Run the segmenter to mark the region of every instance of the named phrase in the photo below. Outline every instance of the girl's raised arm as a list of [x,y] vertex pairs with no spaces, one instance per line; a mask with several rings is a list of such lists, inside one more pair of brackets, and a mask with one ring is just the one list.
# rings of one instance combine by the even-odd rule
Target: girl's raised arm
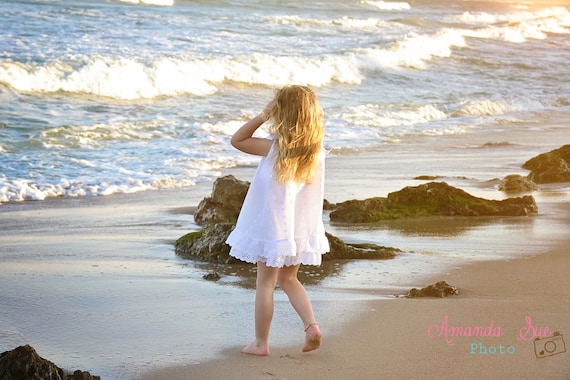
[[268,117],[274,105],[274,101],[271,101],[265,108],[262,113],[256,116],[247,122],[235,132],[230,141],[235,148],[246,153],[263,156],[267,155],[272,145],[273,141],[265,138],[252,137],[254,133],[262,124],[268,120]]

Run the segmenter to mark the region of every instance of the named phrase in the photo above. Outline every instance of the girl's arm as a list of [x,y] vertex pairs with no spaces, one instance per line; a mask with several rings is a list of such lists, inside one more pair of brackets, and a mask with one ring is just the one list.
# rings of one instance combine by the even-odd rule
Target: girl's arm
[[246,153],[262,156],[266,156],[271,148],[273,141],[268,139],[262,138],[252,137],[255,131],[267,120],[267,116],[273,106],[273,102],[270,102],[265,108],[261,114],[254,117],[237,130],[232,137],[230,141],[235,148]]

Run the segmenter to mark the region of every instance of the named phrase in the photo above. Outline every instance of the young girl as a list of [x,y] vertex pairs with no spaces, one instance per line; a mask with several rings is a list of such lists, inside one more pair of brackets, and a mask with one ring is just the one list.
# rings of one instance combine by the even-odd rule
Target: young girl
[[[325,234],[322,218],[324,189],[324,155],[322,144],[324,135],[323,112],[315,93],[306,86],[286,86],[278,91],[275,97],[260,114],[243,125],[230,139],[234,147],[246,153],[263,156],[252,181],[244,202],[235,228],[226,241],[231,247],[230,254],[241,260],[257,264],[255,307],[255,340],[243,349],[243,353],[265,356],[269,354],[269,333],[274,310],[273,295],[277,283],[283,290],[304,324],[305,342],[302,352],[307,352],[319,348],[321,343],[321,333],[306,290],[297,277],[300,264],[311,265],[321,265],[322,254],[329,252],[329,244]],[[252,137],[255,131],[267,120],[272,121],[271,131],[272,135],[269,139]]]

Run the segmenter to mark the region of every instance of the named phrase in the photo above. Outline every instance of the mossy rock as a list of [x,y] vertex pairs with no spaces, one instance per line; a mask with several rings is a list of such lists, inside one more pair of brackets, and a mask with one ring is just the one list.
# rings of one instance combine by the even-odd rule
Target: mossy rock
[[237,180],[233,175],[228,175],[219,178],[214,182],[211,196],[203,199],[198,205],[194,213],[195,222],[199,225],[206,225],[219,222],[227,222],[234,223],[236,222],[249,187],[250,183],[246,181]]
[[434,216],[518,216],[535,214],[539,211],[533,196],[527,196],[498,201],[480,198],[473,196],[462,190],[451,186],[444,182],[430,182],[419,186],[407,187],[397,192],[390,193],[387,198],[376,197],[363,200],[353,200],[337,204],[335,210],[331,212],[330,217],[331,221],[347,223],[371,223],[386,220],[404,218],[412,218]]
[[523,164],[523,168],[531,171],[528,176],[529,179],[538,184],[551,183],[570,182],[570,145],[565,145],[560,148],[539,155],[529,160]]
[[391,259],[395,257],[397,252],[401,252],[401,250],[397,248],[380,246],[375,244],[369,243],[358,244],[352,243],[346,243],[337,237],[326,232],[330,247],[330,252],[323,256],[323,261],[337,260],[360,259]]
[[235,263],[242,262],[229,255],[230,248],[225,242],[234,227],[234,223],[213,223],[208,225],[199,231],[189,233],[179,238],[175,243],[175,253],[180,256],[189,259],[194,259],[219,263]]
[[500,182],[499,186],[499,190],[509,194],[513,194],[529,192],[533,191],[537,189],[537,185],[533,181],[526,177],[519,175],[508,175]]

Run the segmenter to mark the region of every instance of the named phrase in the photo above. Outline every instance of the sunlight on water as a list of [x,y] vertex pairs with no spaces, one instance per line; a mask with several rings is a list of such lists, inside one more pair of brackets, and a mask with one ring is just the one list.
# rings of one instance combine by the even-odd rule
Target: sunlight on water
[[[330,4],[325,10],[316,5],[290,8],[274,2],[247,11],[237,6],[188,2],[148,1],[78,4],[26,2],[12,8],[3,2],[8,28],[0,37],[0,96],[5,117],[0,128],[0,157],[4,165],[0,178],[0,202],[44,199],[59,196],[104,195],[193,186],[196,182],[218,176],[219,169],[256,162],[234,152],[226,138],[264,105],[275,87],[288,83],[304,83],[318,88],[325,111],[328,147],[349,150],[380,149],[387,144],[405,143],[419,136],[456,136],[490,132],[505,128],[520,128],[520,123],[539,120],[546,112],[564,119],[569,103],[558,95],[567,92],[563,69],[570,48],[565,42],[570,16],[567,8],[556,6],[516,8],[511,4],[481,5],[466,2],[455,8],[419,3],[368,1]],[[56,42],[47,39],[56,34]]]

